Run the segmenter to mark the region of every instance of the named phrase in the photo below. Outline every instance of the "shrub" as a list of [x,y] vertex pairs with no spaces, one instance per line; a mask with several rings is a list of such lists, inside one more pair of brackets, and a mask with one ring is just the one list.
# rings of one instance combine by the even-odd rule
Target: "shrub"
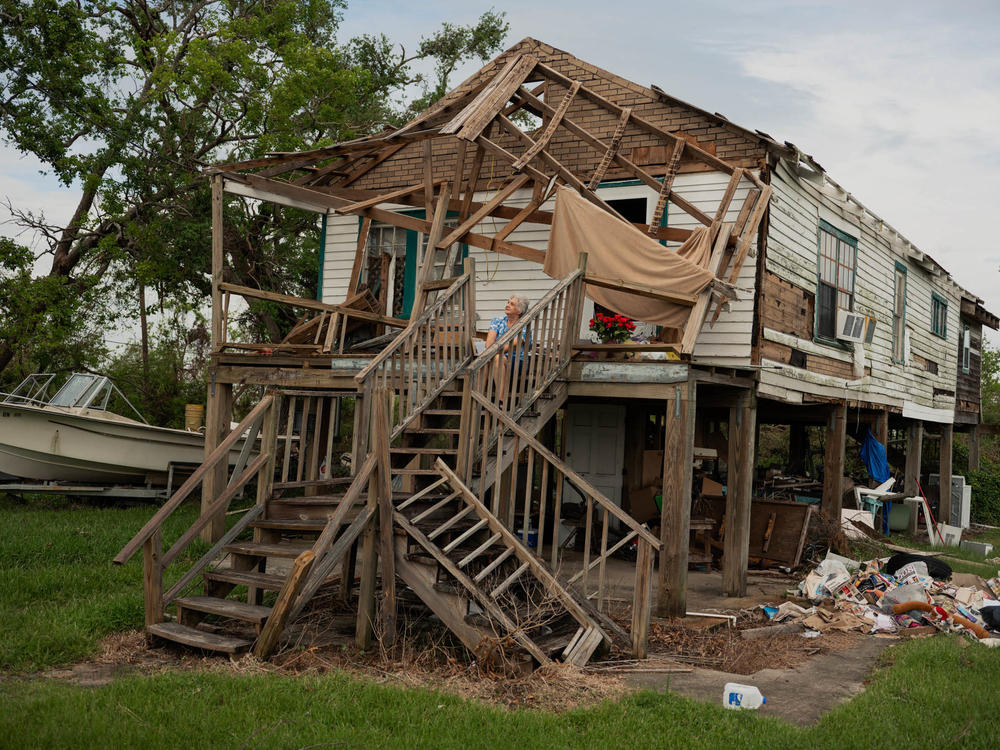
[[1000,525],[1000,469],[996,467],[987,467],[977,472],[970,472],[967,476],[967,481],[973,487],[972,496],[971,521],[991,525]]

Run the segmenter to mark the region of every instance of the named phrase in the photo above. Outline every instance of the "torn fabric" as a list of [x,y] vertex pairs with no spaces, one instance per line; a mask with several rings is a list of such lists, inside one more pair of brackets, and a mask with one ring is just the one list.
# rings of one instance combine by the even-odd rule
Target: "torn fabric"
[[[544,272],[552,278],[561,279],[578,267],[578,257],[581,252],[588,253],[586,272],[595,276],[614,279],[677,293],[697,294],[706,288],[715,277],[712,273],[688,258],[701,258],[705,250],[695,245],[685,249],[685,257],[593,205],[573,190],[562,187],[558,190],[552,226],[544,266]],[[663,326],[683,328],[690,316],[691,307],[601,287],[587,286],[587,296],[603,306],[634,319]]]

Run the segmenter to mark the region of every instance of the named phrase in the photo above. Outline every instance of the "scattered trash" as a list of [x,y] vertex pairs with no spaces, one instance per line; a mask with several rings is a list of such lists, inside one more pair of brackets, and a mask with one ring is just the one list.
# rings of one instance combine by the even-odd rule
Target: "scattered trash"
[[887,633],[907,636],[922,635],[942,631],[963,633],[992,647],[1000,637],[1000,577],[984,580],[978,576],[953,572],[948,565],[934,557],[904,554],[861,562],[830,553],[787,596],[801,597],[813,606],[806,608],[794,602],[764,605],[761,609],[773,628],[797,623],[805,627],[802,637],[814,638],[829,630],[856,630],[869,633]]
[[725,708],[737,710],[755,710],[766,703],[766,699],[755,686],[745,685],[734,683],[725,683],[722,702]]

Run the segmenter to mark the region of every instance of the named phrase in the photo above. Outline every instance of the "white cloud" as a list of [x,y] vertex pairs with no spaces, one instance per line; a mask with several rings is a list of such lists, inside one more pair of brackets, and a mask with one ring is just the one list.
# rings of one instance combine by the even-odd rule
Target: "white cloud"
[[819,161],[840,184],[946,267],[960,284],[985,299],[992,311],[1000,310],[1000,276],[994,248],[995,203],[1000,192],[1000,149],[996,141],[996,123],[1000,121],[1000,49],[967,44],[968,36],[938,27],[922,31],[864,31],[788,36],[763,46],[743,46],[735,55],[746,76],[784,88],[798,107],[775,107],[770,122],[757,126],[793,141]]

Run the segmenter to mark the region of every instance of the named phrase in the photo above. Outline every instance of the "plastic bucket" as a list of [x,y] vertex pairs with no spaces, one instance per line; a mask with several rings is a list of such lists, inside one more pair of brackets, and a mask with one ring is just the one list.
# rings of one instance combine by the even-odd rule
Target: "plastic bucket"
[[187,404],[185,407],[185,429],[189,431],[200,431],[204,424],[204,417],[205,407],[200,404]]

